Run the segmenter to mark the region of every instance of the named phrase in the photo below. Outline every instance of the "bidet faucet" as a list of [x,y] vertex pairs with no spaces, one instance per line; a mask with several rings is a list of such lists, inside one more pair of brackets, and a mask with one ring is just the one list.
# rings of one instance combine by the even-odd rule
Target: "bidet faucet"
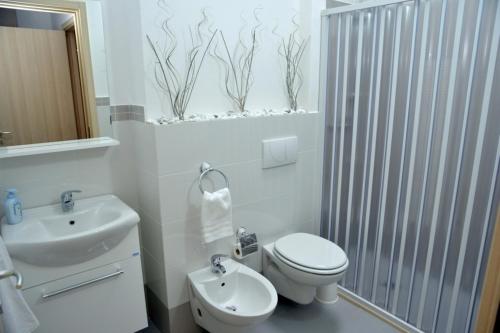
[[211,269],[213,273],[222,273],[222,274],[226,273],[226,269],[221,263],[222,258],[228,257],[227,255],[219,254],[214,254],[216,255],[212,255],[210,261],[211,265]]
[[69,212],[73,210],[74,206],[73,193],[80,193],[83,191],[79,190],[70,190],[68,191],[64,191],[61,195],[61,203],[62,211],[65,212]]

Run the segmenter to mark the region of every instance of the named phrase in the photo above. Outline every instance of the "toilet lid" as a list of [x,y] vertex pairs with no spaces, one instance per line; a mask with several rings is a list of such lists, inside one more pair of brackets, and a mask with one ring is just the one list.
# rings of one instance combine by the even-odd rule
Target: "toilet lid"
[[275,243],[274,250],[278,252],[281,256],[294,263],[301,266],[317,270],[332,270],[344,266],[347,261],[347,257],[344,251],[337,245],[330,241],[315,235],[304,233],[294,233],[278,239]]

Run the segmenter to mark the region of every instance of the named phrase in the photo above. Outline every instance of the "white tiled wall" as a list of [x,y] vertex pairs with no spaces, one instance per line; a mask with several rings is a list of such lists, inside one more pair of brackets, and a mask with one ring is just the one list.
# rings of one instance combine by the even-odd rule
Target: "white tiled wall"
[[[110,193],[114,193],[141,214],[140,224],[143,266],[146,284],[170,310],[187,302],[186,274],[207,265],[209,256],[215,252],[230,253],[232,238],[216,242],[207,246],[202,244],[199,232],[200,194],[197,183],[200,163],[206,161],[225,172],[229,178],[234,206],[234,227],[243,226],[257,233],[262,245],[280,236],[295,231],[319,232],[320,162],[320,113],[179,124],[174,126],[158,126],[132,121],[121,121],[113,124],[114,136],[121,141],[120,146],[107,149],[98,149],[0,160],[0,188],[17,187],[26,207],[33,207],[58,202],[60,193],[68,189],[82,189],[83,193],[77,197],[87,197]],[[112,104],[146,104],[144,70],[147,65],[143,63],[141,49],[136,47],[144,40],[140,24],[140,0],[130,0],[125,7],[120,0],[105,0],[103,4],[108,69],[110,80],[109,90]],[[299,143],[299,156],[296,164],[265,170],[261,169],[261,139],[297,135]],[[317,10],[311,10],[311,19],[303,18],[304,22],[310,21],[311,48],[316,49]],[[310,64],[304,75],[317,72],[315,58],[311,56]],[[314,86],[303,88],[310,100],[315,101]],[[214,185],[220,187],[220,179],[214,178]],[[202,107],[207,100],[207,96],[201,96]],[[310,2],[300,0],[301,7]],[[121,38],[125,31],[128,38]]]
[[[11,158],[0,160],[0,191],[10,187],[17,188],[24,207],[29,208],[60,202],[60,192],[71,189],[79,189],[84,192],[75,195],[76,199],[111,193],[118,195],[125,202],[141,214],[140,228],[143,248],[143,258],[146,282],[162,301],[167,305],[161,225],[156,155],[155,132],[152,126],[132,121],[120,121],[113,124],[114,136],[120,140],[120,145],[115,147]],[[4,214],[0,204],[0,217]]]
[[[122,122],[114,131],[121,141],[122,145],[114,147],[75,151],[9,158],[0,160],[0,191],[12,187],[18,189],[24,207],[28,208],[51,204],[59,203],[61,192],[72,189],[80,189],[83,193],[75,194],[75,198],[83,198],[112,193],[119,195],[125,202],[134,208],[138,207],[135,190],[135,165],[132,156],[133,152],[129,143],[134,141],[134,137],[126,135],[133,126],[127,122]],[[0,217],[4,214],[0,204]]]
[[[149,287],[168,308],[172,309],[187,302],[186,281],[187,273],[207,265],[210,254],[230,252],[233,239],[229,238],[206,245],[202,244],[199,228],[201,194],[198,188],[199,165],[205,160],[222,170],[229,178],[234,207],[233,212],[234,227],[243,226],[257,233],[260,243],[264,244],[288,233],[299,231],[319,233],[320,170],[318,140],[321,130],[321,113],[187,123],[170,126],[160,126],[132,121],[123,121],[114,123],[114,131],[121,144],[117,147],[0,160],[0,187],[17,187],[26,207],[57,203],[61,192],[68,189],[82,189],[81,198],[109,193],[114,193],[140,213],[141,219],[140,225],[145,279]],[[297,163],[272,169],[261,169],[261,141],[265,138],[298,135],[299,151]],[[222,187],[222,180],[215,176],[206,186]]]
[[[198,188],[199,166],[203,161],[207,161],[224,172],[229,178],[234,208],[233,227],[244,226],[258,235],[259,241],[263,244],[293,231],[319,232],[317,203],[319,199],[318,136],[320,113],[189,123],[171,126],[149,126],[154,130],[156,142],[156,156],[147,149],[140,154],[146,155],[137,160],[157,160],[156,180],[154,165],[145,165],[143,170],[139,169],[140,208],[148,217],[143,229],[143,243],[146,250],[145,259],[155,266],[151,270],[157,279],[166,279],[166,290],[154,290],[163,301],[166,291],[166,306],[173,308],[188,301],[186,278],[187,273],[207,265],[209,256],[217,252],[230,253],[232,238],[203,245],[199,231],[201,194]],[[261,139],[297,135],[299,143],[298,163],[271,169],[262,170],[261,151]],[[207,187],[213,186],[220,188],[223,184],[222,179],[214,176]],[[158,267],[162,256],[159,252],[163,249],[164,277]],[[156,244],[161,229],[162,248]]]
[[167,304],[164,256],[162,233],[159,186],[158,179],[158,167],[154,126],[149,124],[136,122],[124,122],[133,124],[135,132],[136,138],[134,145],[135,157],[137,171],[135,176],[137,183],[136,191],[137,191],[139,207],[139,213],[141,217],[141,235],[143,259],[145,271],[146,284],[164,304],[166,307]]
[[0,160],[0,187],[4,189],[10,187],[17,188],[25,207],[34,207],[58,202],[61,191],[73,189],[80,189],[84,192],[75,196],[82,197],[93,196],[112,192],[113,187],[110,164],[110,152],[102,149],[73,152],[69,152],[35,156],[18,157]]

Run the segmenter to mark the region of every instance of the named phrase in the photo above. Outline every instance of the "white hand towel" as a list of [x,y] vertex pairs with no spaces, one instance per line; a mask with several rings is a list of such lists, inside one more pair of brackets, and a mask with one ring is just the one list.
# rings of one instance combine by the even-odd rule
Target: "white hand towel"
[[[5,333],[31,333],[39,326],[39,322],[29,307],[24,298],[21,291],[15,288],[15,277],[0,279],[0,299],[3,312],[3,324]],[[13,265],[2,238],[0,236],[0,270],[13,270]]]
[[205,191],[203,194],[201,209],[201,230],[205,243],[209,243],[216,240],[233,235],[232,214],[232,205],[230,192],[228,188],[224,188],[212,193]]

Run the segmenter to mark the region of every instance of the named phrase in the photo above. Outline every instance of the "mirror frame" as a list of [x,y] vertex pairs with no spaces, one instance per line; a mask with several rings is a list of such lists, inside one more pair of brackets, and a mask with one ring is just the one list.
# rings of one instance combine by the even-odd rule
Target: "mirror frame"
[[[86,8],[84,0],[28,0],[20,1],[14,0],[10,1],[6,0],[0,0],[0,7],[5,8],[21,10],[29,10],[53,13],[65,13],[72,14],[74,18],[75,34],[77,45],[78,62],[81,85],[81,91],[83,99],[84,112],[89,128],[89,133],[92,138],[99,138],[99,126],[96,111],[96,101],[90,52],[90,46]],[[54,142],[40,143],[43,144],[54,144]],[[60,143],[65,141],[56,141]],[[15,146],[6,146],[9,147],[17,147]]]

